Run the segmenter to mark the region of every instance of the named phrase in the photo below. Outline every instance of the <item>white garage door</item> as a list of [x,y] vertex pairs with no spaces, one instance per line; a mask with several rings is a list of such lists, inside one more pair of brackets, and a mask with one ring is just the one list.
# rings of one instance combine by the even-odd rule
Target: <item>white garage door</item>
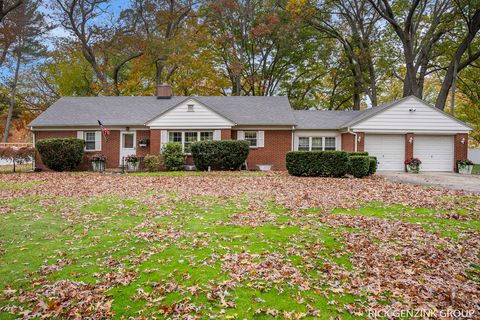
[[365,151],[369,153],[369,155],[377,157],[378,165],[378,170],[403,171],[404,169],[405,140],[405,135],[387,135],[365,134]]
[[414,146],[413,151],[414,157],[418,158],[422,161],[421,168],[422,171],[453,171],[454,159],[454,142],[452,136],[442,136],[414,135]]

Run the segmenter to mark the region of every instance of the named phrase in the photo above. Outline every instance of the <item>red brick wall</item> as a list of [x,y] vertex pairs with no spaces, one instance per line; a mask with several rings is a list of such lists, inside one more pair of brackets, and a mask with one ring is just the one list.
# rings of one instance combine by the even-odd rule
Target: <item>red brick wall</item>
[[[249,170],[254,170],[257,165],[273,165],[272,170],[286,170],[285,160],[286,156],[286,153],[292,150],[292,130],[264,130],[264,148],[252,148],[247,159]],[[234,130],[231,136],[236,138],[237,134]]]
[[[102,150],[94,152],[86,152],[82,161],[78,169],[83,170],[88,170],[90,167],[90,158],[96,155],[103,155],[107,157],[107,168],[115,168],[119,167],[119,159],[120,137],[120,130],[110,130],[110,134],[107,138],[107,141],[102,135]],[[35,131],[35,136],[36,142],[43,139],[56,138],[77,138],[77,131]],[[36,163],[36,167],[46,170],[47,169],[42,162],[40,157],[37,152],[35,159]]]
[[153,129],[151,130],[150,131],[150,154],[159,154],[160,152],[160,148],[161,142],[160,144],[161,134],[159,129]]
[[150,154],[150,147],[148,146],[144,148],[145,147],[140,147],[139,144],[140,140],[145,139],[150,139],[150,130],[137,130],[136,133],[136,152],[137,156],[142,157],[143,157],[148,154]]
[[[455,172],[458,172],[457,163],[457,161],[464,160],[468,158],[468,134],[464,133],[460,133],[455,135],[454,142],[454,168]],[[462,139],[464,139],[464,143],[462,145]]]
[[355,137],[353,134],[349,133],[342,133],[341,138],[341,149],[348,152],[354,152],[355,150]]
[[364,149],[365,143],[365,133],[361,132],[357,133],[357,151],[359,152],[363,152],[366,150]]
[[[405,159],[403,160],[407,160],[413,158],[413,151],[415,140],[414,133],[408,133],[406,134],[405,135]],[[406,164],[405,166],[405,171],[406,169]],[[412,142],[409,141],[412,140]]]
[[221,130],[221,140],[231,140],[232,138],[232,130]]

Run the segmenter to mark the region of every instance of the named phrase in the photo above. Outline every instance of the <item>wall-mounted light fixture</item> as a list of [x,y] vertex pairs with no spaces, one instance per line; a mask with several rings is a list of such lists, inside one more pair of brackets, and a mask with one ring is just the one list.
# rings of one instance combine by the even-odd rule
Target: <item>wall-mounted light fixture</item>
[[460,144],[465,144],[466,140],[465,138],[462,138],[460,142],[462,143]]
[[414,139],[413,137],[410,137],[408,141],[409,141],[410,144],[412,144]]
[[416,108],[409,108],[409,112],[415,112],[416,110]]
[[361,142],[362,138],[360,135],[357,137],[357,141],[360,142]]

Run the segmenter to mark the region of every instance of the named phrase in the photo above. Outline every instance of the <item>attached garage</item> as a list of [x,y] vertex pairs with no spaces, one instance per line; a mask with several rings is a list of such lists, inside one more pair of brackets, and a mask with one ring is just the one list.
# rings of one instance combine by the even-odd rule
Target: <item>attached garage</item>
[[378,134],[365,134],[365,144],[364,146],[365,150],[369,155],[377,157],[378,165],[378,170],[399,171],[404,170],[405,148],[405,135],[385,134],[386,135]]
[[467,158],[468,140],[468,134],[473,128],[448,114],[434,107],[415,97],[409,96],[390,103],[361,111],[360,115],[345,124],[346,132],[353,132],[355,138],[348,143],[342,141],[342,145],[360,151],[364,150],[377,157],[378,161],[378,170],[403,171],[405,167],[403,162],[413,157],[422,160],[420,171],[444,171],[449,172],[454,171],[456,162]]
[[422,162],[421,167],[421,171],[453,171],[454,167],[454,137],[452,136],[419,135],[415,135],[413,143],[413,154],[415,158],[419,158]]

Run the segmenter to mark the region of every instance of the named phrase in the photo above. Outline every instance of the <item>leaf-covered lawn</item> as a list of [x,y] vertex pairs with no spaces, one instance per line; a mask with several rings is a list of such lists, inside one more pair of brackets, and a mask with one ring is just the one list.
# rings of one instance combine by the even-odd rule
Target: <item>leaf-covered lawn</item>
[[358,179],[297,178],[281,174],[198,173],[184,174],[101,175],[84,173],[33,173],[0,176],[0,319],[21,317],[148,319],[152,318],[221,319],[263,319],[276,318],[297,319],[366,318],[369,310],[430,308],[474,310],[478,312],[480,268],[480,198],[468,193],[425,188],[387,182],[380,178]]

